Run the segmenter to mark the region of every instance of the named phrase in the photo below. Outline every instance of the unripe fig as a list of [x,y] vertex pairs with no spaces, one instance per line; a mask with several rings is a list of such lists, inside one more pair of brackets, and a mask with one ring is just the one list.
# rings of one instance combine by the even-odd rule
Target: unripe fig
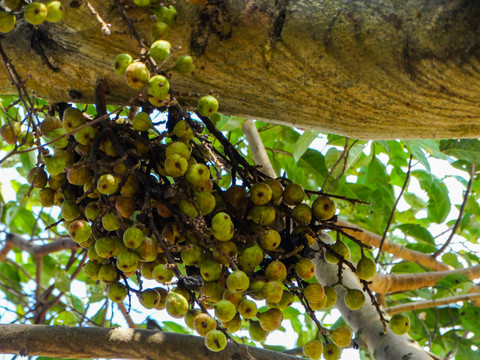
[[346,347],[350,344],[352,336],[352,332],[348,327],[342,326],[340,327],[335,329],[331,331],[331,336],[333,341],[337,346],[342,347]]
[[[216,261],[212,259],[209,259],[205,261],[200,265],[200,271],[201,275],[205,281],[214,281],[218,280],[220,276],[222,271],[222,267]],[[227,321],[229,320],[224,320]]]
[[47,187],[40,189],[38,196],[40,204],[44,207],[50,207],[54,205],[55,203],[54,198],[55,190],[52,189],[48,187]]
[[188,303],[187,299],[183,296],[177,293],[173,292],[169,292],[166,299],[166,310],[169,315],[175,318],[180,318],[184,317],[187,312],[188,308]]
[[57,175],[51,175],[48,182],[49,186],[54,190],[56,190],[60,189],[64,187],[66,183],[66,175],[65,173],[61,173]]
[[29,23],[33,25],[39,25],[43,23],[46,19],[48,13],[47,6],[42,3],[36,2],[32,2],[27,5],[24,9],[24,19]]
[[265,341],[266,338],[269,333],[268,331],[264,330],[261,326],[259,321],[250,321],[249,326],[249,334],[251,339],[255,341],[261,342]]
[[165,77],[161,75],[156,75],[152,77],[151,77],[148,82],[148,93],[157,99],[162,100],[164,100],[168,98],[170,88],[168,79]]
[[102,225],[106,231],[115,231],[119,229],[120,227],[120,223],[116,216],[113,212],[107,212],[102,218]]
[[78,243],[83,243],[87,241],[90,237],[92,233],[92,230],[89,224],[84,220],[79,220],[72,222],[68,229],[69,234],[73,240],[77,242]]
[[95,201],[91,201],[93,202],[88,203],[86,207],[85,208],[85,216],[88,220],[92,221],[96,219],[101,210],[97,206]]
[[209,179],[210,177],[210,173],[209,169],[206,165],[198,163],[194,163],[196,164],[191,164],[185,174],[185,178],[190,184],[194,185],[205,181]]
[[291,292],[284,290],[282,294],[282,296],[281,300],[277,303],[273,303],[267,302],[267,306],[270,308],[277,308],[281,310],[284,310],[291,306],[295,301],[295,297],[294,296]]
[[227,300],[231,302],[235,307],[237,307],[244,297],[242,293],[238,292],[232,292],[231,290],[227,289],[225,290],[224,291],[222,297],[223,300]]
[[120,190],[120,194],[124,196],[132,197],[136,197],[134,195],[138,193],[140,189],[140,186],[138,181],[135,176],[131,175],[129,175],[125,183]]
[[54,23],[63,20],[65,12],[65,10],[61,2],[59,1],[50,1],[47,5],[47,14],[46,21]]
[[118,237],[114,237],[113,240],[114,245],[114,249],[112,255],[112,257],[118,258],[119,254],[124,251],[128,249],[127,248],[124,244],[122,240]]
[[316,303],[320,303],[323,301],[324,297],[324,289],[322,285],[317,283],[311,283],[303,290],[303,294],[309,303],[310,302]]
[[109,287],[107,293],[108,298],[113,301],[113,302],[118,303],[122,302],[126,297],[128,293],[127,289],[125,285],[120,283],[113,283],[109,285]]
[[295,269],[298,276],[304,280],[308,280],[314,277],[315,275],[315,269],[316,271],[315,265],[311,259],[306,258],[302,258],[296,265]]
[[173,154],[177,154],[187,159],[190,157],[191,148],[181,141],[174,141],[168,145],[166,149],[165,154],[167,157],[173,155]]
[[268,281],[263,288],[263,295],[265,298],[265,300],[271,303],[277,303],[281,301],[284,292],[283,285],[281,282],[277,281]]
[[324,287],[325,296],[327,297],[327,300],[324,306],[325,307],[327,308],[332,306],[336,303],[337,299],[337,293],[335,289],[333,287],[327,286],[328,287]]
[[350,260],[350,250],[347,245],[344,244],[341,240],[337,240],[332,246],[331,244],[331,250],[327,249],[325,252],[324,256],[326,261],[330,263],[335,264],[339,262],[339,260],[335,253],[342,256],[346,261]]
[[17,122],[11,122],[11,123],[3,125],[0,129],[0,135],[5,142],[11,145],[15,144],[18,136],[20,134],[21,130],[21,124]]
[[214,304],[221,300],[222,300],[224,291],[225,291],[224,285],[218,282],[206,282],[202,288],[201,287],[201,292],[206,299],[208,303]]
[[245,291],[249,288],[250,282],[250,281],[247,275],[243,271],[239,270],[235,270],[227,277],[227,281],[226,282],[229,290],[233,292],[241,292]]
[[218,108],[218,102],[216,98],[210,95],[208,95],[201,98],[200,98],[197,104],[197,109],[198,113],[202,116],[208,117],[217,112]]
[[152,309],[157,307],[160,302],[161,298],[161,296],[157,290],[155,289],[147,289],[143,291],[138,293],[137,294],[138,299],[142,306],[148,309]]
[[115,73],[122,76],[125,75],[126,70],[129,65],[133,63],[133,58],[128,54],[124,53],[116,56],[114,62]]
[[175,20],[177,16],[177,12],[173,5],[169,5],[167,6],[163,6],[154,9],[154,12],[158,22],[163,22],[168,25],[172,25]]
[[164,166],[164,168],[166,172],[169,176],[175,177],[179,177],[185,175],[188,170],[188,164],[187,159],[178,154],[173,154],[165,159]]
[[87,155],[90,149],[89,144],[90,146],[93,142],[97,133],[94,127],[89,126],[81,129],[77,131],[74,135],[75,138],[78,143],[85,146],[86,153],[82,155]]
[[320,220],[327,220],[331,218],[335,215],[336,207],[334,202],[327,196],[320,196],[312,203],[312,208],[313,216]]
[[176,136],[177,137],[182,141],[186,141],[191,140],[194,136],[193,131],[189,124],[184,120],[182,120],[175,124],[173,131],[172,129],[172,135]]
[[256,205],[264,205],[268,203],[269,203],[272,198],[272,191],[270,187],[270,186],[265,183],[256,183],[251,187],[250,192],[250,200]]
[[122,251],[121,251],[117,258],[117,262],[116,264],[119,269],[125,273],[136,271],[136,270],[138,266],[139,259],[137,254],[128,250],[124,250]]
[[287,186],[284,190],[283,195],[283,202],[288,205],[295,205],[300,203],[304,200],[305,194],[303,187],[297,184],[293,183]]
[[207,313],[199,313],[194,319],[194,323],[193,321],[195,331],[201,336],[206,336],[206,335],[209,331],[214,330],[217,328],[217,321],[213,318]]
[[199,216],[197,209],[196,209],[194,204],[187,200],[181,200],[179,204],[179,210],[188,217],[191,218],[195,218]]
[[135,5],[136,5],[140,7],[149,6],[151,4],[151,0],[134,0]]
[[105,259],[96,253],[95,244],[93,243],[88,249],[87,255],[89,259],[90,260],[97,263],[101,264],[103,263]]
[[225,242],[217,242],[214,246],[212,250],[212,254],[215,260],[220,264],[229,265],[232,259],[236,258],[237,254],[237,247],[233,241],[227,241]]
[[169,28],[168,24],[165,23],[160,21],[157,21],[156,23],[151,26],[151,34],[154,40],[154,41],[163,39],[168,38],[169,34]]
[[312,212],[311,207],[304,203],[300,203],[295,206],[293,210],[293,216],[296,221],[301,224],[306,225],[310,223],[312,219]]
[[401,335],[405,334],[409,331],[410,327],[410,320],[407,316],[400,314],[396,314],[394,315],[393,315],[389,322],[389,327],[392,332],[397,335]]
[[210,350],[214,352],[218,352],[223,350],[226,347],[227,341],[225,334],[222,331],[218,330],[210,330],[205,336],[205,346]]
[[31,169],[27,175],[27,180],[29,184],[36,188],[44,188],[47,184],[48,180],[48,176],[44,169],[41,167],[38,167]]
[[0,32],[3,33],[7,33],[11,31],[15,26],[16,19],[14,13],[10,12],[2,11],[0,11]]
[[341,349],[336,345],[332,343],[329,343],[324,346],[323,355],[325,360],[336,360],[340,359],[341,353]]
[[185,56],[182,56],[177,59],[175,64],[172,69],[177,71],[181,74],[189,74],[193,72],[195,68],[194,62],[192,57],[188,55],[183,55]]
[[105,174],[100,176],[97,182],[97,188],[100,193],[106,195],[110,195],[116,192],[118,188],[118,183],[117,178],[113,175],[109,174]]
[[117,276],[117,272],[115,268],[112,264],[104,264],[103,266],[102,264],[98,272],[98,279],[104,283],[112,283],[116,280]]
[[158,245],[156,241],[149,237],[144,237],[144,238],[140,246],[135,251],[142,262],[154,261],[156,258],[158,253],[157,250],[157,245]]
[[199,309],[188,309],[188,310],[184,318],[185,323],[189,329],[195,330],[194,323],[194,321],[197,315],[201,314],[203,312]]
[[249,273],[253,271],[257,265],[261,263],[263,259],[263,250],[259,246],[255,245],[244,250],[242,254],[238,258],[238,262],[240,269],[246,273]]
[[66,166],[65,162],[62,158],[58,157],[51,156],[47,156],[43,158],[46,166],[46,169],[50,175],[54,175],[52,176],[58,175],[64,171]]
[[275,230],[269,229],[263,234],[260,240],[261,244],[264,249],[269,251],[277,249],[280,244],[281,240],[281,237],[279,233]]
[[345,296],[344,300],[347,307],[352,310],[357,310],[361,308],[365,303],[366,302],[364,292],[358,289],[348,289],[345,295]]
[[151,46],[149,51],[149,55],[158,63],[162,63],[170,55],[171,47],[171,43],[165,40],[156,40]]
[[39,127],[43,134],[49,133],[50,132],[56,129],[64,127],[62,122],[59,118],[52,116],[47,116],[42,122],[39,126]]
[[201,215],[204,216],[209,214],[215,209],[216,203],[215,197],[210,193],[205,191],[195,192],[195,201],[199,210],[200,210]]
[[[64,148],[68,145],[69,141],[69,140],[68,136],[64,136],[67,132],[68,131],[63,128],[58,128],[48,133],[47,139],[49,142],[59,138],[59,139],[53,142],[55,149],[60,149]],[[66,164],[69,165],[69,164],[66,160]]]
[[87,261],[84,266],[83,269],[84,272],[87,277],[93,280],[98,280],[98,273],[102,265],[96,262],[92,261]]
[[115,242],[113,238],[105,237],[104,237],[97,239],[95,242],[95,250],[97,254],[103,258],[108,258],[112,257],[115,250]]
[[371,259],[366,257],[362,257],[358,263],[356,268],[358,277],[363,280],[368,280],[374,277],[376,273],[376,267],[375,262]]
[[233,319],[227,322],[222,322],[222,324],[230,333],[234,333],[241,329],[242,325],[242,321],[239,313],[237,313]]
[[236,313],[236,309],[235,307],[230,301],[222,299],[215,304],[215,317],[221,321],[229,321],[233,319]]
[[125,72],[125,76],[128,86],[139,91],[147,85],[150,78],[150,73],[148,69],[144,63],[140,62],[134,62],[127,67]]
[[166,264],[160,264],[156,266],[155,266],[153,270],[153,276],[158,282],[163,283],[167,283],[171,281],[174,275],[173,271],[169,268],[167,268]]
[[212,230],[216,232],[220,232],[221,233],[229,231],[232,228],[233,224],[230,217],[227,213],[223,212],[219,212],[213,217],[212,222]]
[[200,267],[201,264],[204,258],[204,254],[202,248],[199,246],[195,245],[191,245],[191,247],[186,250],[181,251],[181,258],[183,263],[188,266],[195,266]]
[[79,207],[76,203],[75,201],[69,200],[65,200],[61,206],[61,216],[62,216],[64,220],[69,221],[75,220],[77,218],[81,215],[81,211]]
[[261,327],[266,331],[273,331],[279,328],[280,327],[283,320],[283,313],[280,309],[272,308],[274,309],[270,309],[265,312],[259,314],[258,317],[260,324]]
[[86,120],[81,110],[77,108],[69,107],[64,111],[63,116],[63,126],[66,131],[69,132],[74,130],[82,125],[86,124]]
[[257,306],[255,302],[251,300],[244,299],[239,303],[238,307],[238,311],[241,316],[245,319],[251,319],[256,316],[258,311]]
[[20,0],[4,0],[5,5],[11,10],[14,10],[18,8],[20,4]]
[[229,203],[242,215],[245,213],[248,203],[247,198],[248,200],[247,194],[244,188],[240,186],[236,185],[232,185],[226,192],[225,195],[228,202]]
[[155,289],[160,295],[160,301],[156,308],[157,310],[161,310],[165,309],[166,305],[166,300],[168,295],[168,291],[165,289],[160,287],[156,287]]
[[268,226],[268,225],[272,224],[275,219],[276,215],[275,208],[272,206],[260,205],[256,205],[250,210],[248,214],[247,219],[252,221],[257,224],[262,225]]
[[276,281],[281,282],[285,280],[287,275],[287,270],[285,266],[282,262],[277,260],[278,261],[273,261],[266,267],[265,271],[265,275],[269,281]]
[[323,350],[323,345],[321,341],[321,340],[316,339],[308,342],[303,346],[303,354],[313,360],[318,360],[322,356]]
[[144,238],[144,235],[141,229],[137,227],[133,226],[129,228],[123,233],[123,241],[126,247],[131,249],[135,249],[139,247],[142,243]]

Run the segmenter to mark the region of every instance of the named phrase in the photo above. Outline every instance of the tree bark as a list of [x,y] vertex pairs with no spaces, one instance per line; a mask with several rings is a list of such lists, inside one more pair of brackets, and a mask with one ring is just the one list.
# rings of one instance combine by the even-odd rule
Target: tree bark
[[0,353],[7,354],[14,354],[22,356],[45,356],[82,359],[83,358],[108,358],[166,360],[205,360],[248,359],[245,349],[258,360],[288,360],[299,359],[293,356],[264,349],[241,345],[240,347],[229,342],[223,351],[216,353],[208,350],[204,345],[204,338],[196,336],[139,329],[111,328],[96,328],[32,325],[9,325],[0,325]]
[[[480,2],[464,0],[402,1],[354,1],[226,0],[203,6],[177,1],[178,19],[171,30],[170,40],[176,50],[172,58],[188,53],[194,56],[197,70],[190,77],[173,74],[172,85],[181,101],[194,105],[198,96],[213,90],[220,99],[221,112],[325,131],[363,139],[480,137],[480,89],[478,85],[480,42]],[[116,54],[126,52],[138,57],[140,49],[121,17],[113,1],[89,1],[104,21],[111,24],[110,35],[103,35],[101,25],[88,8],[86,1],[62,0],[67,8],[66,20],[58,24],[44,23],[36,29],[25,23],[19,15],[17,28],[5,36],[1,42],[27,86],[39,96],[51,101],[93,102],[93,88],[98,79],[105,79],[110,86],[109,103],[120,104],[139,94],[126,87],[123,78],[114,74],[112,64]],[[154,21],[146,9],[133,7],[128,12],[142,36],[151,41],[149,30]],[[14,87],[10,84],[5,70],[0,70],[0,93],[14,93]]]

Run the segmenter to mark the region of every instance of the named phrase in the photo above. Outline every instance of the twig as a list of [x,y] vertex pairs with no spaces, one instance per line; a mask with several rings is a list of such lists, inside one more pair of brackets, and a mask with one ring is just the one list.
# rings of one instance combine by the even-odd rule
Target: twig
[[390,215],[389,219],[378,248],[378,252],[375,261],[377,263],[380,256],[385,239],[392,222],[398,203],[402,197],[403,194],[408,184],[410,176],[413,156],[411,154],[410,156],[408,166],[408,168],[405,180],[401,190],[395,202]]
[[439,255],[448,247],[460,225],[467,202],[471,189],[475,175],[475,165],[472,163],[470,170],[470,177],[464,196],[462,204],[459,211],[459,214],[452,230],[447,240],[441,248],[433,254],[432,253],[432,258],[436,258]]
[[130,329],[131,328],[135,328],[137,327],[135,323],[133,321],[125,306],[122,302],[118,302],[117,305],[122,314],[126,321]]
[[86,1],[87,6],[93,15],[97,18],[98,22],[102,25],[102,32],[106,35],[110,35],[110,30],[111,24],[105,22],[96,9],[91,5],[89,1]]
[[346,154],[347,152],[347,148],[349,140],[348,136],[347,138],[346,136],[345,141],[344,149],[335,163],[329,172],[324,180],[323,184],[321,185],[321,189],[323,190],[327,183],[330,177],[332,176],[333,172],[343,158]]
[[258,131],[253,120],[247,119],[242,126],[242,130],[244,133],[251,150],[255,163],[262,166],[262,171],[269,176],[273,178],[277,177],[275,170],[274,170],[266,152],[265,148],[261,139]]

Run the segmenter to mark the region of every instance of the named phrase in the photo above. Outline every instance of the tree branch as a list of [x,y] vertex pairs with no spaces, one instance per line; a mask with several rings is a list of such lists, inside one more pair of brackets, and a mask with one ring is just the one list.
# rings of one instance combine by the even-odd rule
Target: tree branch
[[253,120],[247,119],[242,126],[242,130],[244,133],[252,153],[255,164],[262,166],[261,171],[265,174],[273,178],[278,177],[269,159],[264,146],[257,129]]
[[[11,233],[6,235],[6,243],[2,252],[4,251],[7,246],[12,248],[17,247],[20,249],[28,252],[34,256],[43,256],[48,254],[65,250],[69,249],[74,250],[81,248],[77,243],[72,240],[68,238],[61,239],[42,245],[35,245],[28,241],[24,239],[18,234]],[[2,261],[1,252],[0,254],[0,261]]]
[[[87,358],[108,358],[166,360],[204,360],[247,359],[245,353],[236,345],[228,343],[226,349],[217,353],[207,350],[204,344],[204,337],[139,329],[113,328],[97,328],[75,327],[32,325],[9,325],[0,325],[0,353],[24,356],[49,356],[80,359]],[[248,351],[258,360],[293,360],[299,358],[286,354],[248,346]]]
[[466,294],[460,295],[439,299],[435,299],[415,302],[409,303],[388,307],[385,311],[390,315],[403,312],[408,311],[437,307],[454,303],[471,301],[480,299],[480,293],[475,293],[473,294]]

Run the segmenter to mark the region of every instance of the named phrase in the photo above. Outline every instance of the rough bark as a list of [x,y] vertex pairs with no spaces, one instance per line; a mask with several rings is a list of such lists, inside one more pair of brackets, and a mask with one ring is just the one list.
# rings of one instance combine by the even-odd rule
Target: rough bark
[[[177,1],[179,17],[172,30],[171,42],[178,49],[174,55],[189,53],[195,57],[197,69],[192,76],[174,76],[172,83],[181,101],[194,103],[198,95],[213,90],[221,99],[221,112],[303,127],[315,128],[356,138],[425,138],[476,137],[480,136],[480,89],[479,85],[480,2],[464,0],[402,1],[352,1],[226,0],[203,6]],[[19,72],[38,96],[54,101],[93,102],[93,84],[104,78],[110,85],[110,102],[119,104],[137,94],[126,87],[122,78],[113,73],[112,64],[115,54],[128,52],[135,56],[141,50],[122,20],[113,1],[90,1],[103,19],[110,24],[111,35],[102,35],[100,22],[90,12],[85,1],[63,0],[68,9],[65,21],[59,24],[46,23],[35,29],[19,20],[19,25],[1,41]],[[140,32],[150,41],[148,28],[154,21],[144,9],[132,8],[129,12]],[[0,70],[0,93],[14,92],[5,71]]]
[[226,349],[217,353],[209,351],[204,345],[204,338],[196,336],[147,330],[118,328],[98,328],[28,325],[0,325],[0,353],[7,354],[14,354],[22,356],[45,356],[82,359],[83,358],[107,358],[165,360],[207,360],[248,359],[245,349],[258,360],[292,360],[297,358],[293,356],[250,346],[237,346],[228,342]]

